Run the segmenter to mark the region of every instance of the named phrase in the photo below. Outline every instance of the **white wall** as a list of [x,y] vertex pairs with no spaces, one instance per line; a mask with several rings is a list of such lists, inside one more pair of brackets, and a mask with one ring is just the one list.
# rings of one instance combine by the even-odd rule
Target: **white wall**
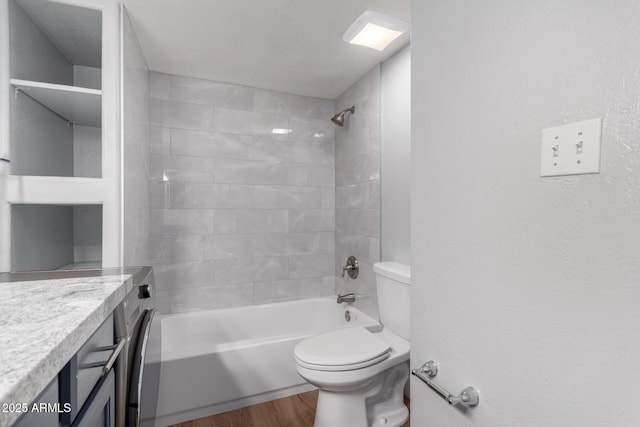
[[124,221],[123,246],[123,266],[145,265],[149,264],[150,200],[148,188],[149,170],[149,148],[150,128],[149,105],[150,99],[149,70],[125,8],[121,7],[122,30],[122,112],[123,130],[122,135],[123,147],[123,185],[122,189]]
[[411,156],[411,54],[408,46],[381,64],[381,157],[381,260],[386,261],[396,261],[410,264],[410,192],[411,176],[410,172]]
[[[639,1],[567,1],[543,0],[534,2],[438,0],[412,3],[412,350],[411,357],[414,367],[432,358],[441,364],[437,381],[454,393],[471,384],[480,389],[480,406],[464,414],[450,407],[425,386],[412,378],[412,426],[637,426],[640,408],[633,399],[640,386],[638,359],[640,352],[640,141],[640,20]],[[539,177],[540,141],[542,128],[603,116],[601,173],[596,175],[550,178]]]

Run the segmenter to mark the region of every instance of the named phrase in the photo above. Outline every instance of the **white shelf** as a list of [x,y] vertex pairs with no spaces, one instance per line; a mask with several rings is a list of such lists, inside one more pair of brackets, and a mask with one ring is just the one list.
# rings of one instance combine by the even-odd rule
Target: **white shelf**
[[101,90],[47,83],[30,81],[15,79],[11,79],[10,82],[13,86],[46,107],[72,123],[85,126],[101,127],[102,116],[101,112],[102,94]]
[[0,199],[11,204],[45,204],[68,205],[88,205],[103,204],[108,198],[107,184],[103,178],[57,177],[4,175],[0,177],[0,187],[5,189],[4,194],[0,193]]

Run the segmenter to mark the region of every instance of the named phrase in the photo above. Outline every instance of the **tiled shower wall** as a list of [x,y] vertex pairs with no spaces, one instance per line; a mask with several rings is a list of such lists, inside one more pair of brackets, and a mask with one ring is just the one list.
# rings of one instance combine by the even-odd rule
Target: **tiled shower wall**
[[[158,304],[161,312],[178,312],[245,305],[334,294],[335,232],[335,126],[328,120],[335,112],[335,102],[331,101],[166,74],[150,73],[150,117],[151,121],[150,158],[150,254],[158,288]],[[283,134],[274,134],[272,129],[282,129]]]
[[[373,263],[380,261],[380,83],[380,65],[377,65],[336,99],[336,111],[355,105],[355,114],[348,116],[344,127],[336,130],[336,270],[337,274],[336,289],[338,293],[356,292],[357,297],[355,305],[374,318],[378,318],[375,277],[372,269]],[[360,270],[358,278],[353,280],[346,275],[341,279],[341,271],[349,255],[354,255],[359,260]]]

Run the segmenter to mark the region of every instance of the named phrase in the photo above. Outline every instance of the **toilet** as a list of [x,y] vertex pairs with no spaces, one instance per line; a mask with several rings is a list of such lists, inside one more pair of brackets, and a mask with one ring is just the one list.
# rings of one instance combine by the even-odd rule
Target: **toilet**
[[404,403],[404,390],[409,374],[409,354],[410,266],[395,262],[380,262],[373,265],[376,280],[379,312],[383,329],[375,334],[363,327],[345,328],[316,335],[299,342],[294,351],[297,371],[302,378],[319,388],[319,392],[314,427],[343,427],[400,426],[408,420],[409,412]]

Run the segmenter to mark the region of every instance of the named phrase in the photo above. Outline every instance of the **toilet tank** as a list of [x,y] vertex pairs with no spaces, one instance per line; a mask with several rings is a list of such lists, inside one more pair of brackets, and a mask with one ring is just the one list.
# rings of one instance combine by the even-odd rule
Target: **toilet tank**
[[392,332],[401,337],[408,340],[410,339],[410,266],[408,265],[396,262],[380,262],[374,264],[373,269],[376,276],[377,293],[380,319],[385,328],[389,328]]

